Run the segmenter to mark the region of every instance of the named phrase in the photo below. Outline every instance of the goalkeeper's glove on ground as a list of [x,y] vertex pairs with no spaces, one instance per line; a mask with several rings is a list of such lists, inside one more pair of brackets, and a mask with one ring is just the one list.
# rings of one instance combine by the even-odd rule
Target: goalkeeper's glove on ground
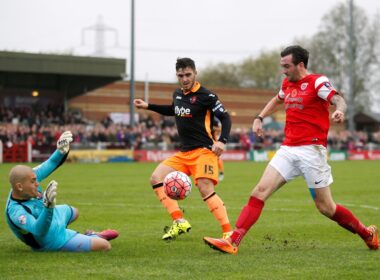
[[69,153],[68,152],[70,148],[70,144],[73,140],[73,136],[71,132],[69,131],[65,131],[60,137],[57,142],[57,149],[63,154]]
[[56,204],[56,200],[57,190],[58,183],[56,181],[52,180],[48,185],[46,190],[44,191],[43,196],[43,202],[45,207],[50,208],[54,208]]

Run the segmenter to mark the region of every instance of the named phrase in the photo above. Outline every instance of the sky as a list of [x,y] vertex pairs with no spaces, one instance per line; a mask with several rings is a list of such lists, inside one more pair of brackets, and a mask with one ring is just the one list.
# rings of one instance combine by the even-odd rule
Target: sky
[[[256,57],[261,51],[277,49],[293,43],[295,38],[310,37],[317,32],[322,22],[322,17],[332,10],[337,4],[346,0],[267,0],[263,1],[245,0],[135,0],[135,79],[162,82],[175,82],[175,64],[177,57],[190,57],[194,59],[200,72],[206,67],[220,62],[237,63],[250,56]],[[104,33],[104,42],[102,50],[107,57],[123,58],[127,59],[126,72],[130,73],[131,0],[67,0],[63,1],[45,0],[0,0],[0,51],[18,51],[36,53],[53,53],[92,56],[96,53],[95,32],[93,27],[101,20],[108,29]],[[354,0],[355,4],[363,8],[370,18],[380,11],[380,0]]]

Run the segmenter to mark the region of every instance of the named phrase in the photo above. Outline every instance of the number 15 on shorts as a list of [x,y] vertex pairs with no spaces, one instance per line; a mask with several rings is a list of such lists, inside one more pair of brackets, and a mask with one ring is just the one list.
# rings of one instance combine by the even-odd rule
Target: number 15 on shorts
[[214,173],[214,169],[212,165],[205,165],[204,168],[204,173],[206,174],[213,175]]

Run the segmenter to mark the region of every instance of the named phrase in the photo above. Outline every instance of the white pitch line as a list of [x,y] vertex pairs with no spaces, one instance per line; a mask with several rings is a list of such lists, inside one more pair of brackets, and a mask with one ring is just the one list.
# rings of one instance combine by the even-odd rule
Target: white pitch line
[[360,205],[348,203],[343,203],[341,204],[353,207],[358,207],[368,209],[374,210],[376,211],[380,211],[380,208],[378,207],[373,206],[369,205]]
[[[83,202],[79,202],[72,206],[76,207],[74,206],[77,205],[86,206],[103,207],[101,206],[108,207],[118,207],[139,208],[163,208],[163,206],[159,204],[155,205],[144,205],[144,207],[136,206],[136,204],[124,203],[101,203]],[[292,212],[301,212],[301,210],[288,208],[268,208],[267,211],[273,211]],[[186,205],[185,209],[207,209],[207,207],[187,206]],[[234,209],[234,210],[238,209],[242,209],[243,205],[242,207],[228,207],[227,205],[227,210]]]
[[[126,203],[102,203],[82,202],[78,202],[74,205],[91,206],[100,207],[104,206],[109,207],[119,207],[140,208],[162,208],[162,205],[159,204],[155,205],[146,205],[143,207],[136,206],[136,204]],[[340,203],[343,205],[360,208],[368,209],[378,211],[380,211],[380,207],[378,207],[370,205],[363,205],[348,203]],[[300,212],[303,211],[295,208],[266,208],[265,211],[272,211],[293,212]],[[202,209],[205,207],[190,206],[186,206],[185,209]],[[240,209],[244,206],[239,207],[228,207],[227,205],[227,209]]]

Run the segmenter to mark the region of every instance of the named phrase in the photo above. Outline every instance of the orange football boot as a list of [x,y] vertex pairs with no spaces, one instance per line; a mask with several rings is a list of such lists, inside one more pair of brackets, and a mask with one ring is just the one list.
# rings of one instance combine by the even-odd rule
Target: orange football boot
[[205,243],[211,247],[213,249],[220,251],[224,253],[235,254],[238,252],[238,248],[239,247],[235,246],[228,241],[228,239],[221,238],[217,238],[205,237],[203,239]]
[[378,250],[379,246],[378,231],[377,227],[375,225],[371,225],[367,227],[367,229],[370,233],[371,231],[371,238],[366,240],[365,241],[366,245],[372,250]]

